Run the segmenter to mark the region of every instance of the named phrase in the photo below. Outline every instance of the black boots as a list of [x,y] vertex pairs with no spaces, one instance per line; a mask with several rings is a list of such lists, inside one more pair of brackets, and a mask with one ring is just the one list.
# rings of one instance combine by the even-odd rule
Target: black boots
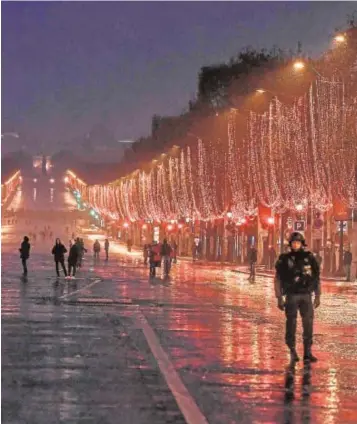
[[300,359],[297,353],[295,348],[291,348],[290,351],[291,362],[298,362]]
[[304,362],[309,362],[314,363],[318,361],[317,357],[314,356],[311,351],[311,348],[305,348],[304,346],[304,356],[303,358]]
[[[311,348],[308,348],[304,349],[304,354],[303,358],[304,362],[309,362],[314,363],[318,361],[317,357],[314,356],[311,351]],[[290,348],[290,354],[291,362],[298,362],[300,359],[297,353],[295,348]]]

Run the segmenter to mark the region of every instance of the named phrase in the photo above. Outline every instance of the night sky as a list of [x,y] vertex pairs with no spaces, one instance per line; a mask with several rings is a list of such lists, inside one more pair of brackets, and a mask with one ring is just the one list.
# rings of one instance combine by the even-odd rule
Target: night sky
[[17,131],[33,146],[43,142],[50,147],[60,147],[60,143],[85,134],[96,124],[104,124],[119,139],[133,139],[150,133],[152,114],[174,115],[182,112],[196,92],[198,70],[201,66],[227,60],[246,46],[271,48],[274,44],[284,49],[295,48],[300,39],[305,53],[317,55],[327,48],[334,29],[345,25],[347,16],[357,8],[354,2],[201,2],[99,2],[2,2],[2,131]]

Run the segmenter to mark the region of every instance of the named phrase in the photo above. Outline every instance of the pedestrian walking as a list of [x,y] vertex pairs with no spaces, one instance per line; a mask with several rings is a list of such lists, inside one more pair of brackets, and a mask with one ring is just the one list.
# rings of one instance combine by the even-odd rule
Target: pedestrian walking
[[27,265],[27,261],[29,258],[30,254],[30,250],[31,246],[29,242],[29,238],[26,236],[25,236],[22,243],[21,242],[21,247],[19,248],[21,261],[22,261],[23,271],[23,275],[26,276],[28,272]]
[[164,276],[168,276],[170,272],[171,264],[171,257],[172,249],[170,245],[167,240],[168,239],[164,239],[162,244],[161,247],[160,253],[163,262]]
[[97,239],[93,245],[94,259],[96,260],[98,259],[99,261],[99,255],[101,248],[100,244],[98,240]]
[[108,261],[109,257],[109,240],[107,239],[105,239],[104,247],[106,255],[106,261]]
[[79,253],[78,248],[76,244],[73,244],[70,249],[68,259],[68,278],[75,277],[76,273],[78,258]]
[[84,245],[84,241],[83,238],[77,238],[76,244],[79,252],[77,265],[80,269],[82,266],[83,259],[84,257],[84,253],[88,252]]
[[161,247],[157,242],[153,241],[150,247],[149,259],[150,267],[150,277],[155,277],[156,275],[156,267],[159,267],[161,263],[161,254],[160,256]]
[[56,273],[58,277],[60,276],[59,269],[59,264],[60,264],[63,270],[65,277],[67,277],[67,272],[64,261],[65,259],[64,254],[68,251],[65,247],[61,242],[59,238],[57,238],[55,242],[55,244],[52,250],[52,253],[54,256],[55,265],[56,269]]
[[250,274],[248,279],[253,282],[255,281],[256,270],[257,256],[257,250],[254,245],[252,245],[248,252],[248,258],[250,266]]
[[[321,293],[320,282],[320,271],[319,266],[313,254],[309,251],[304,249],[306,245],[303,235],[295,231],[291,236],[289,242],[291,248],[290,252],[281,254],[276,264],[276,274],[274,282],[278,308],[286,312],[286,329],[285,340],[290,352],[292,362],[297,362],[299,359],[296,349],[296,338],[297,312],[299,311],[302,319],[304,352],[304,361],[316,362],[317,358],[312,354],[311,349],[313,341],[313,327],[314,309],[320,305],[320,297]],[[312,301],[312,293],[315,293],[314,304]]]
[[352,252],[351,252],[349,247],[347,247],[344,253],[343,260],[343,262],[346,274],[346,280],[347,282],[351,282],[351,275],[352,257]]
[[195,261],[199,259],[200,247],[200,241],[199,237],[195,237],[193,243],[192,247],[192,251],[193,261]]

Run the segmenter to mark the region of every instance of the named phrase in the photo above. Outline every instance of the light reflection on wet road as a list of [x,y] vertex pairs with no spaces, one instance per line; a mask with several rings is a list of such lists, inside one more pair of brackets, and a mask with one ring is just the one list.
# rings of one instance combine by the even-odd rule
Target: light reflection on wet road
[[[92,403],[100,410],[107,411],[106,402],[113,408],[120,409],[104,386],[116,387],[113,378],[121,379],[121,373],[108,374],[107,361],[113,367],[127,347],[119,345],[117,355],[113,357],[112,344],[116,329],[136,346],[136,362],[119,369],[125,369],[133,405],[134,399],[150,410],[150,399],[138,389],[136,398],[135,382],[140,385],[133,373],[139,366],[148,370],[148,376],[158,374],[147,346],[133,323],[133,305],[138,305],[159,337],[161,343],[195,401],[210,423],[357,423],[357,324],[356,283],[323,282],[322,306],[316,311],[314,350],[320,361],[309,369],[299,362],[293,370],[288,365],[287,349],[284,344],[284,316],[276,307],[272,279],[259,276],[255,284],[248,283],[246,276],[232,272],[230,268],[183,261],[174,266],[171,278],[149,280],[147,271],[138,255],[125,253],[121,247],[114,248],[109,263],[102,261],[93,265],[90,255],[86,257],[84,268],[75,284],[65,283],[54,284],[52,256],[45,254],[45,246],[38,245],[32,256],[28,284],[22,283],[19,278],[20,265],[12,239],[3,243],[2,298],[3,342],[3,394],[9,382],[9,366],[18,369],[25,359],[17,356],[11,351],[25,345],[27,338],[31,343],[31,349],[26,351],[28,365],[17,378],[30,381],[36,373],[36,354],[47,362],[46,382],[60,385],[48,391],[46,402],[54,402],[54,393],[60,393],[62,422],[82,422],[79,414],[84,402],[83,391],[91,396]],[[158,379],[152,389],[163,403],[171,405],[164,414],[151,416],[150,422],[183,422],[164,382]],[[108,399],[104,399],[92,386],[95,377]],[[116,422],[116,415],[108,412],[103,422]],[[87,379],[83,377],[83,368],[95,371]],[[133,417],[131,422],[145,422],[147,416]],[[40,347],[44,352],[36,352],[36,339],[41,340]],[[301,354],[301,332],[299,324],[298,349]],[[11,232],[23,231],[20,223]],[[101,281],[83,290],[98,277]],[[65,385],[66,379],[81,383]],[[99,411],[92,411],[92,417],[100,417]],[[100,361],[98,355],[105,357],[107,362]],[[65,296],[65,302],[58,298]]]

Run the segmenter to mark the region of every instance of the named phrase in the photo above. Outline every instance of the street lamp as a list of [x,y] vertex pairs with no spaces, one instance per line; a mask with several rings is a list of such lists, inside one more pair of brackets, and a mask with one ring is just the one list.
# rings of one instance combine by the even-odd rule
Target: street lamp
[[337,34],[334,38],[334,42],[340,44],[344,43],[345,41],[346,43],[346,39],[345,35],[341,34]]
[[294,61],[293,68],[298,71],[299,71],[305,68],[305,63],[303,61],[299,60],[295,62]]
[[274,218],[275,217],[268,217],[267,221],[269,225],[273,225],[275,221]]
[[1,138],[5,137],[6,136],[14,137],[15,138],[19,138],[19,134],[18,134],[14,132],[7,132],[2,134],[1,133]]
[[[275,249],[274,231],[275,219],[274,217],[268,217],[267,220],[268,226],[269,224],[268,242],[269,248],[268,255],[268,259],[269,269],[272,269],[273,265],[272,257],[271,253],[276,250]],[[274,249],[271,251],[270,245]]]
[[304,209],[304,206],[301,204],[297,204],[296,206],[296,210],[300,212]]
[[287,93],[273,91],[268,89],[264,87],[261,87],[257,89],[256,88],[255,93],[257,97],[262,97],[266,96],[271,97],[280,98],[288,102],[295,100],[295,97],[285,94]]
[[299,72],[303,70],[307,67],[310,69],[317,75],[326,82],[330,83],[331,84],[343,84],[342,82],[338,81],[329,81],[327,77],[323,76],[312,64],[309,60],[309,62],[305,62],[301,60],[298,60],[294,62],[293,67],[295,71]]
[[238,232],[238,257],[241,265],[242,264],[244,263],[244,240],[245,236],[244,229],[244,223],[245,225],[247,221],[246,218],[242,218],[237,222]]

